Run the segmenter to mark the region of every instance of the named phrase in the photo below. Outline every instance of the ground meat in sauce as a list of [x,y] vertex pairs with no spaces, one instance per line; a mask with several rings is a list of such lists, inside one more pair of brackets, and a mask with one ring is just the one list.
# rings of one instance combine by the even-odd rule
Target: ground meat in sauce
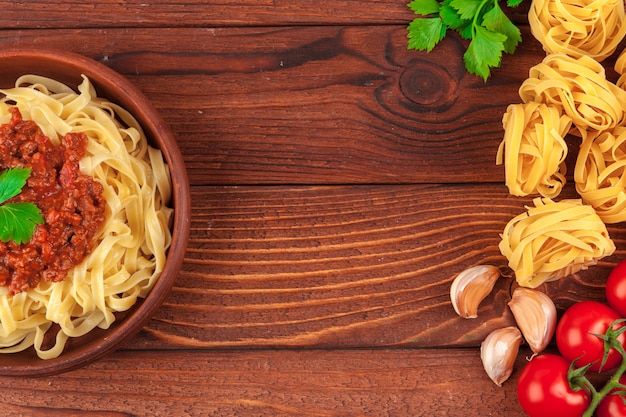
[[37,227],[30,241],[19,245],[13,242],[0,242],[0,285],[6,286],[12,295],[36,287],[41,279],[53,282],[63,281],[70,269],[82,261],[92,248],[95,235],[104,221],[104,202],[102,186],[91,177],[80,173],[79,161],[85,153],[88,138],[83,133],[70,133],[63,137],[59,146],[54,145],[32,121],[23,120],[18,108],[11,108],[12,119],[9,123],[0,125],[0,170],[17,167],[32,168],[31,174],[21,193],[8,202],[30,201],[38,206],[45,221]]

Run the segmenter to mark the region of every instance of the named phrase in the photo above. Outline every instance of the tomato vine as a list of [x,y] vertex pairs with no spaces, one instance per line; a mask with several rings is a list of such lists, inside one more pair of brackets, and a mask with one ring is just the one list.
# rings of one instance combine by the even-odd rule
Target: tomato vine
[[623,326],[614,331],[614,327],[626,322],[626,318],[614,321],[613,325],[608,328],[606,333],[601,335],[595,335],[604,341],[605,349],[605,354],[604,359],[608,356],[610,349],[614,349],[621,354],[622,360],[620,364],[611,377],[599,391],[591,384],[585,375],[585,372],[579,373],[579,369],[584,371],[586,367],[576,369],[573,362],[571,369],[572,374],[575,375],[573,379],[573,384],[579,384],[591,394],[591,403],[583,415],[583,417],[592,417],[601,401],[607,397],[612,392],[619,392],[621,396],[626,389],[626,386],[621,383],[620,379],[626,372],[626,352],[623,345],[617,338],[626,331],[626,326]]
[[[610,396],[619,396],[621,400],[626,400],[626,387],[623,383],[626,372],[626,351],[624,347],[623,336],[626,332],[625,317],[612,321],[604,334],[591,333],[604,345],[604,351],[600,353],[595,361],[585,361],[583,357],[584,348],[580,347],[580,356],[572,360],[568,355],[545,354],[533,358],[523,371],[518,381],[518,397],[524,411],[531,417],[542,417],[552,415],[557,411],[559,416],[578,417],[592,417],[601,403]],[[588,373],[602,368],[598,362],[604,365],[610,354],[617,352],[621,357],[621,361],[608,381],[598,390],[587,377]],[[537,385],[542,387],[542,392],[538,393],[536,389]],[[582,360],[584,365],[576,366]]]

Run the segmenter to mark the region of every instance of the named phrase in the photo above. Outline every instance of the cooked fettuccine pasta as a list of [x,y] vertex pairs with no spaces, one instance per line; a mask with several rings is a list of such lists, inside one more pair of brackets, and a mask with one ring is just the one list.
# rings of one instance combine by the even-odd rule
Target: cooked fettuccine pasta
[[[171,237],[170,227],[172,211],[168,206],[172,190],[168,168],[160,151],[151,147],[134,117],[121,107],[98,97],[88,78],[84,76],[77,93],[68,86],[47,78],[26,74],[17,80],[14,87],[0,91],[4,96],[0,104],[0,122],[6,123],[11,119],[10,109],[17,107],[24,120],[33,120],[51,141],[58,144],[61,137],[71,132],[84,133],[88,138],[85,156],[80,161],[80,170],[102,186],[105,203],[105,220],[96,235],[94,247],[84,260],[72,268],[64,280],[52,283],[43,279],[33,289],[12,294],[4,287],[0,287],[0,353],[19,352],[32,346],[40,358],[47,359],[56,357],[61,354],[68,339],[81,336],[96,328],[106,329],[115,321],[117,312],[126,311],[151,290],[164,266]],[[57,332],[51,343],[46,332]]]

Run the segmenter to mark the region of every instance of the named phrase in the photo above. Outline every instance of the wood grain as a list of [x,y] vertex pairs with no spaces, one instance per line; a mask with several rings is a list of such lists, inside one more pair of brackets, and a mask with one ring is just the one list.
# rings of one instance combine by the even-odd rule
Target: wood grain
[[[511,380],[499,389],[486,377],[479,358],[479,345],[490,330],[514,323],[506,305],[514,284],[511,276],[501,278],[473,321],[457,318],[449,301],[449,283],[464,268],[481,263],[506,264],[497,247],[503,226],[532,199],[511,197],[503,184],[503,169],[495,165],[495,153],[503,133],[500,118],[508,105],[519,101],[517,90],[531,68],[545,55],[531,34],[526,19],[527,5],[506,12],[521,26],[524,41],[514,56],[507,56],[487,83],[465,72],[461,56],[468,42],[450,35],[430,54],[406,49],[406,26],[414,16],[402,1],[379,0],[209,1],[187,0],[174,2],[35,0],[27,2],[0,1],[0,46],[61,48],[91,57],[128,77],[151,99],[177,136],[192,184],[192,230],[187,255],[173,292],[145,329],[116,352],[82,369],[47,378],[0,378],[0,411],[14,416],[330,416],[345,417],[494,416],[523,417],[515,395],[515,381],[529,354],[524,347]],[[610,268],[626,255],[626,230],[619,224],[608,229],[619,250],[596,267],[543,287],[556,301],[560,313],[579,299],[603,299],[604,280]],[[577,197],[570,181],[562,197]],[[573,140],[568,164],[572,163],[577,143]]]
[[[169,352],[117,352],[90,366],[70,373],[43,379],[29,378],[0,378],[0,382],[4,387],[0,394],[3,411],[15,416],[33,417],[98,415],[107,417],[152,416],[171,416],[342,417],[446,416],[450,417],[483,416],[521,417],[525,415],[517,403],[514,382],[498,387],[485,377],[478,353],[475,349],[441,350],[377,349],[335,351],[315,350],[300,351],[296,350],[201,352],[179,352],[174,362]],[[517,376],[529,352],[523,349],[518,358],[513,379]]]
[[72,49],[95,59],[130,78],[156,105],[176,134],[193,184],[299,184],[485,182],[502,181],[502,168],[495,165],[495,153],[503,135],[502,116],[508,105],[519,101],[517,91],[532,65],[540,62],[542,51],[526,29],[525,39],[514,59],[507,59],[488,84],[465,72],[462,60],[463,42],[451,36],[429,54],[406,50],[406,30],[400,26],[322,27],[191,29],[149,29],[133,32],[126,29],[54,31],[0,31],[0,40],[10,38],[13,46],[65,47],[68,37],[73,38]]
[[[81,2],[66,0],[44,1],[40,0],[20,1],[6,1],[0,1],[0,7],[3,11],[0,21],[0,27],[27,29],[59,28],[158,27],[261,26],[310,25],[347,24],[352,25],[381,24],[407,24],[413,17],[412,11],[407,8],[405,1],[381,0],[300,0],[296,1],[276,0],[222,0],[218,2],[205,0],[161,1],[126,0],[122,2],[114,0],[96,0],[88,2]],[[517,21],[524,19],[523,11],[528,7],[524,5],[508,12]]]
[[[287,187],[193,187],[194,210],[189,248],[183,269],[171,295],[145,330],[126,347],[135,349],[166,348],[304,347],[327,348],[478,346],[491,330],[515,323],[508,308],[513,279],[504,276],[481,306],[478,320],[463,320],[456,316],[450,304],[449,287],[453,278],[465,268],[478,264],[492,264],[506,269],[506,259],[498,252],[499,235],[511,218],[522,212],[530,200],[509,196],[504,185],[454,185]],[[622,227],[613,227],[609,230],[619,249],[613,257],[603,260],[601,264],[568,279],[547,285],[542,288],[552,295],[560,311],[580,299],[603,299],[603,284],[610,267],[624,255],[626,236]]]

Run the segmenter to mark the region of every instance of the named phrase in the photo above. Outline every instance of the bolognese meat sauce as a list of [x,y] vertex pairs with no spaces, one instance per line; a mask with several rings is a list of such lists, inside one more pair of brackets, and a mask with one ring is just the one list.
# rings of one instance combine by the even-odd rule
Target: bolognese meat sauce
[[72,267],[81,262],[91,251],[95,235],[104,221],[104,202],[102,186],[91,177],[83,174],[79,168],[79,161],[85,154],[88,139],[84,133],[68,133],[62,139],[60,145],[53,144],[33,121],[23,120],[18,108],[11,108],[11,122],[0,126],[0,171],[17,167],[31,168],[31,173],[21,193],[9,201],[27,201],[38,205],[45,223],[38,224],[30,241],[26,243],[0,242],[0,285],[8,287],[9,293],[15,294],[35,287],[41,279],[53,282],[63,281]]

